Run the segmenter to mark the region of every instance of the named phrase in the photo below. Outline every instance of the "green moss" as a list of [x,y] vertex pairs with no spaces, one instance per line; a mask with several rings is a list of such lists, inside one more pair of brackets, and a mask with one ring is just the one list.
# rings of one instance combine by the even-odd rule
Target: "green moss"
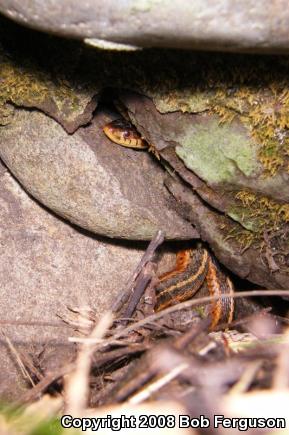
[[192,89],[188,88],[180,93],[177,89],[157,95],[154,95],[154,101],[159,111],[163,113],[178,111],[185,113],[200,113],[209,110],[211,103],[212,97],[208,94],[204,92],[197,89],[192,92]]
[[280,169],[289,172],[289,67],[288,58],[280,57],[273,58],[256,56],[252,57],[237,55],[213,55],[210,61],[204,56],[198,55],[195,62],[191,59],[190,66],[184,60],[179,63],[184,66],[182,73],[183,83],[178,82],[174,89],[167,88],[167,92],[160,93],[156,92],[151,94],[160,112],[167,112],[179,110],[184,112],[199,113],[206,111],[218,115],[221,124],[229,124],[234,120],[241,122],[249,131],[252,142],[256,143],[258,147],[257,157],[262,164],[264,176],[274,176]]
[[264,230],[271,231],[282,228],[285,225],[289,223],[289,204],[283,203],[279,203],[265,196],[256,194],[247,190],[241,190],[235,194],[235,205],[230,208],[227,213],[231,218],[241,223],[242,226],[249,230],[259,234],[263,237]]
[[79,98],[76,94],[74,89],[62,80],[54,78],[48,71],[42,70],[35,64],[28,61],[21,64],[8,57],[0,50],[0,75],[1,79],[0,96],[0,124],[4,125],[11,121],[13,113],[13,108],[6,103],[11,103],[17,106],[34,107],[42,107],[49,106],[50,110],[55,111],[57,110],[68,119],[78,110],[84,110]]
[[232,222],[229,228],[223,228],[224,232],[226,232],[226,236],[224,237],[224,241],[232,240],[236,243],[240,250],[240,252],[244,252],[246,250],[251,247],[258,249],[261,243],[261,239],[259,234],[250,231],[243,228],[239,225]]
[[231,206],[228,211],[227,213],[229,217],[238,222],[241,223],[242,226],[249,231],[253,231],[254,232],[258,231],[259,227],[258,223],[255,219],[251,219],[250,212],[246,209],[234,206]]
[[[61,112],[68,118],[83,109],[77,90],[81,88],[80,94],[85,95],[84,87],[88,87],[87,97],[92,96],[91,88],[98,90],[103,87],[131,89],[151,97],[161,112],[170,112],[178,110],[190,113],[201,113],[208,112],[217,116],[222,126],[229,125],[235,120],[244,125],[248,131],[254,148],[252,152],[263,166],[265,176],[271,176],[282,170],[289,171],[289,58],[285,56],[251,56],[232,54],[182,52],[181,50],[148,50],[132,53],[109,53],[89,48],[85,48],[79,43],[37,34],[37,41],[34,32],[22,28],[0,18],[0,36],[4,49],[0,53],[0,122],[6,124],[13,114],[13,110],[5,103],[10,102],[16,105],[41,106],[48,102]],[[221,178],[226,180],[235,165],[245,174],[252,170],[248,166],[248,144],[246,144],[246,154],[238,159],[233,156],[234,163],[223,168]],[[166,0],[136,0],[131,7],[142,12],[155,7],[165,7]],[[226,134],[228,130],[220,130]],[[195,7],[193,1],[191,7]]]
[[225,222],[221,229],[223,234],[225,234],[225,241],[231,240],[232,242],[236,243],[239,248],[241,253],[249,248],[253,248],[261,252],[267,244],[263,237],[265,233],[269,236],[271,245],[276,247],[276,252],[280,249],[287,253],[289,240],[288,228],[289,218],[289,204],[283,203],[279,203],[267,197],[244,189],[232,194],[236,202],[229,209],[226,214],[233,219]]
[[252,87],[244,86],[240,83],[232,95],[225,87],[218,94],[217,104],[212,106],[211,111],[219,115],[222,122],[229,121],[234,118],[238,118],[250,130],[251,136],[259,146],[258,157],[264,168],[264,175],[275,175],[279,169],[283,169],[287,170],[288,164],[288,158],[289,140],[288,136],[289,116],[289,99],[287,95],[289,91],[289,83],[284,82],[280,83],[277,74],[275,80],[273,75],[270,79],[270,83],[262,87],[264,78],[260,78],[260,85],[250,86]]

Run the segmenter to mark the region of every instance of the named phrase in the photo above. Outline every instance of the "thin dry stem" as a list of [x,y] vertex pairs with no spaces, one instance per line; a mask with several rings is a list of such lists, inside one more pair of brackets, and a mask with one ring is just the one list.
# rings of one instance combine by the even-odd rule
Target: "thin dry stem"
[[[76,360],[75,369],[67,378],[65,390],[67,413],[74,416],[80,415],[86,409],[89,392],[89,376],[92,358],[95,348],[92,343],[83,343]],[[113,319],[112,313],[108,312],[102,317],[93,330],[89,338],[93,338],[97,340],[104,336],[106,332],[111,326]]]
[[166,374],[162,376],[154,382],[150,384],[144,389],[140,392],[131,397],[128,401],[129,404],[135,405],[140,403],[148,399],[151,395],[155,393],[164,386],[174,379],[181,373],[185,370],[189,368],[189,364],[187,363],[182,363],[172,369]]
[[24,378],[28,379],[33,387],[35,386],[35,384],[32,379],[23,362],[17,350],[9,338],[2,330],[1,333],[5,339],[7,343],[10,350],[15,357],[17,363],[24,377]]
[[238,394],[246,392],[248,390],[256,375],[262,365],[262,361],[254,361],[248,365],[238,382],[232,387],[228,394]]
[[[208,304],[214,300],[218,300],[220,298],[226,298],[230,297],[237,298],[245,297],[268,296],[285,296],[289,297],[289,290],[255,290],[251,291],[245,291],[235,292],[232,296],[228,296],[227,294],[215,296],[214,297],[210,296],[199,298],[195,298],[178,304],[167,308],[130,325],[125,328],[117,330],[113,336],[113,338],[111,338],[101,344],[99,344],[99,348],[110,345],[112,341],[118,338],[127,336],[131,332],[137,330],[137,329],[157,320],[168,314],[184,309],[204,304],[204,305]],[[89,338],[90,341],[92,345],[92,340]]]

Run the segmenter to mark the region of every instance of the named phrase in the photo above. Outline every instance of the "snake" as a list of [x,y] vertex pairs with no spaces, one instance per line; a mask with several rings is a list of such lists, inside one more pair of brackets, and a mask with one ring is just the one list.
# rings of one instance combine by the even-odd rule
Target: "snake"
[[[206,284],[209,296],[216,297],[211,303],[209,308],[210,322],[211,320],[210,329],[212,330],[221,323],[230,324],[233,319],[234,310],[233,285],[230,279],[222,270],[217,261],[206,248],[202,248],[180,250],[176,255],[176,261],[173,269],[159,276],[157,280],[156,290],[156,298],[155,311],[157,312],[183,301],[190,299],[197,294],[204,284]],[[103,128],[104,133],[112,142],[125,147],[137,149],[146,149],[150,146],[131,123],[123,119],[117,119],[106,124]]]
[[121,118],[122,119],[117,119],[112,121],[108,123],[103,127],[103,131],[106,136],[113,142],[119,145],[130,148],[139,149],[145,149],[149,147],[147,143],[133,126],[131,123]]

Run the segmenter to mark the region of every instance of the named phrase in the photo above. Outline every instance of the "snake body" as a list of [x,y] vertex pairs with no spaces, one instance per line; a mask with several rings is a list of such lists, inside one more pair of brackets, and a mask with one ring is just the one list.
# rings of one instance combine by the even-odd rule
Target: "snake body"
[[[233,286],[230,280],[221,270],[218,264],[209,253],[206,249],[186,249],[179,252],[176,257],[176,264],[173,270],[167,272],[159,277],[156,292],[157,293],[155,310],[159,311],[165,308],[191,298],[195,295],[206,281],[209,296],[218,297],[210,304],[211,330],[221,322],[229,323],[232,321],[234,311]],[[117,119],[107,124],[103,127],[103,131],[110,140],[115,143],[129,148],[142,149],[148,148],[148,144],[141,136],[131,124],[123,119]],[[228,294],[228,298],[223,296]]]
[[[228,324],[232,321],[234,311],[233,286],[231,281],[222,271],[218,264],[206,249],[200,248],[183,250],[178,252],[176,258],[176,263],[174,269],[162,275],[158,278],[158,283],[156,289],[156,301],[155,310],[160,311],[163,309],[194,297],[200,289],[205,283],[207,288],[207,294],[215,298],[211,303],[209,309],[209,313],[211,320],[210,328],[213,329],[222,322]],[[228,298],[223,296],[228,294]]]

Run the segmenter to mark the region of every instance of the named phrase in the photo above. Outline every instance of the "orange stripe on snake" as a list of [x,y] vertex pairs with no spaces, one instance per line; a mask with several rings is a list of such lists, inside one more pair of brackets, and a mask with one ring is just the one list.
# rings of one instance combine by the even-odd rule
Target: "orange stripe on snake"
[[[159,311],[170,306],[189,299],[193,297],[199,290],[206,280],[206,282],[210,296],[218,296],[219,298],[210,304],[211,325],[210,328],[214,329],[216,325],[222,322],[229,323],[233,320],[234,304],[234,299],[231,297],[233,293],[233,286],[229,278],[223,273],[215,260],[214,260],[206,249],[189,249],[178,252],[176,258],[176,265],[174,269],[162,275],[158,278],[158,283],[156,288],[157,298],[155,310]],[[222,298],[219,296],[228,294],[228,298]]]
[[[155,310],[159,311],[165,308],[191,298],[198,292],[206,280],[207,287],[210,295],[219,298],[210,304],[211,325],[211,329],[221,322],[229,323],[233,320],[234,306],[234,299],[231,297],[234,291],[233,286],[229,278],[223,273],[215,260],[214,260],[206,249],[187,249],[179,252],[176,257],[176,265],[174,269],[162,275],[158,278],[158,284],[156,289],[157,295]],[[148,148],[148,144],[137,131],[132,124],[124,119],[117,119],[103,126],[103,131],[108,138],[113,142],[126,147],[140,149]],[[158,152],[150,145],[149,151],[151,151],[159,158]],[[226,294],[229,296],[221,299],[221,296]]]

